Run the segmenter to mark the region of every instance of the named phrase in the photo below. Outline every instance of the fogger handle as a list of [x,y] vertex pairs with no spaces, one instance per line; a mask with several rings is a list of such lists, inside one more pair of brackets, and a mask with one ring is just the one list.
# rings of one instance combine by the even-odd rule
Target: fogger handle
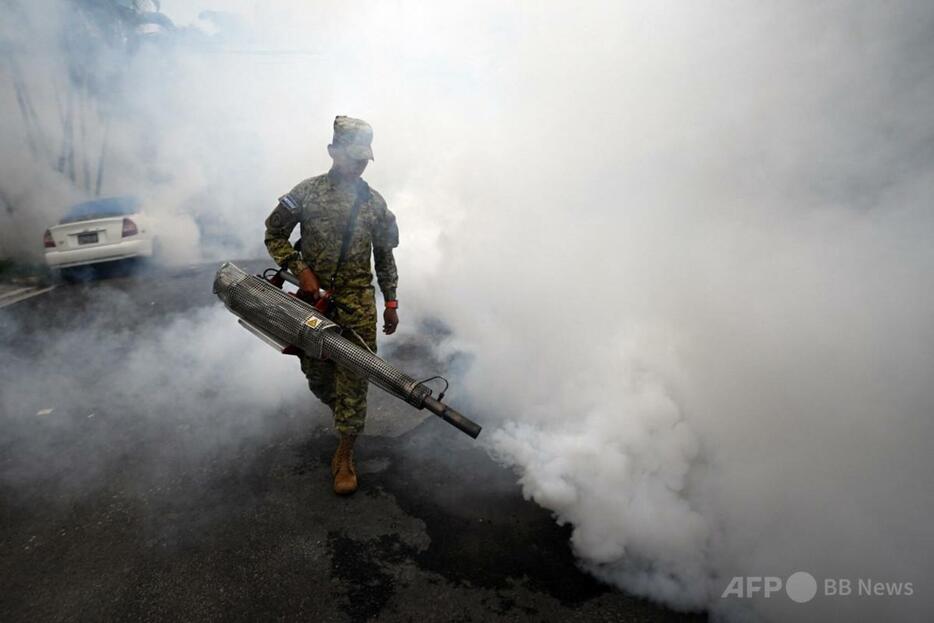
[[289,283],[297,287],[300,285],[298,278],[289,271],[283,268],[278,271],[277,276]]
[[457,411],[432,397],[427,397],[424,402],[424,407],[433,413],[457,428],[472,438],[476,439],[482,429],[482,427]]
[[298,297],[316,308],[327,315],[331,312],[329,300],[331,294],[323,289],[319,289],[319,299],[313,300],[301,291],[300,283],[297,277],[285,268],[281,268],[275,275],[276,279],[281,280],[277,282],[274,278],[271,282],[275,285],[280,288],[283,281],[291,284],[299,288]]

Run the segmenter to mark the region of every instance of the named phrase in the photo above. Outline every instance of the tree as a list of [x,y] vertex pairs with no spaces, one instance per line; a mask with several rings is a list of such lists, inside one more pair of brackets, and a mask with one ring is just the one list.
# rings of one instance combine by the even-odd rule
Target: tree
[[[8,68],[30,154],[38,163],[44,163],[69,180],[72,185],[88,194],[100,195],[102,185],[110,120],[119,103],[120,86],[129,72],[129,61],[145,39],[171,34],[175,25],[161,12],[158,0],[59,0],[50,5],[61,12],[61,23],[68,25],[57,32],[48,33],[48,6],[38,7],[26,0],[3,0],[8,29],[0,39],[0,50]],[[36,80],[51,80],[54,88],[58,127],[46,125],[33,96]],[[51,42],[53,55],[59,59],[60,70],[51,76],[26,69],[37,42]],[[8,211],[15,211],[15,205],[0,187],[0,196]],[[56,148],[55,135],[60,137]]]

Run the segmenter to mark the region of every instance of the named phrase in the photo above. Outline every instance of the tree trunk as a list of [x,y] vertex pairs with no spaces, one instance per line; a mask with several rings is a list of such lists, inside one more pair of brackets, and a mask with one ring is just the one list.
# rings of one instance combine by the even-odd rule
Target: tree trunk
[[104,163],[109,133],[110,119],[108,116],[104,122],[104,130],[98,164],[95,192],[95,196],[100,196],[102,184]]

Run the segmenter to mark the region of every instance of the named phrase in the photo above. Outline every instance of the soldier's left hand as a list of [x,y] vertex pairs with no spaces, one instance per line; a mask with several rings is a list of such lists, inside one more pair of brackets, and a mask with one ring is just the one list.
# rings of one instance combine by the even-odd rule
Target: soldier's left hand
[[395,332],[399,322],[398,313],[396,309],[392,308],[386,308],[383,315],[384,319],[383,332],[389,336]]

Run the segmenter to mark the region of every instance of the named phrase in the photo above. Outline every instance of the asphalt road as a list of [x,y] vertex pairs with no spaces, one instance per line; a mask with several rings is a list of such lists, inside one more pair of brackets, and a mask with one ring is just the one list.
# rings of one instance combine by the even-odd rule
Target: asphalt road
[[[330,492],[329,460],[335,444],[326,412],[309,397],[303,405],[275,405],[257,428],[255,415],[225,402],[224,413],[207,412],[217,403],[211,399],[170,402],[110,398],[103,382],[122,359],[100,361],[73,336],[99,323],[100,299],[121,292],[120,313],[104,329],[114,340],[108,356],[132,351],[137,327],[156,328],[218,303],[209,290],[215,265],[152,274],[116,276],[86,284],[67,285],[0,310],[0,337],[7,360],[0,392],[21,392],[0,406],[0,621],[179,620],[446,621],[702,621],[704,616],[675,613],[602,584],[578,569],[569,546],[570,527],[559,527],[548,512],[523,499],[514,474],[493,461],[472,440],[433,417],[416,417],[411,408],[371,388],[372,425],[356,452],[362,487],[353,497],[339,499]],[[384,350],[384,357],[404,365],[430,369],[447,364],[428,360],[427,336]],[[26,379],[38,381],[40,389],[22,388]],[[55,410],[36,410],[46,397]],[[296,366],[294,384],[304,383]],[[224,441],[215,433],[224,422]],[[154,414],[164,404],[180,405]]]

